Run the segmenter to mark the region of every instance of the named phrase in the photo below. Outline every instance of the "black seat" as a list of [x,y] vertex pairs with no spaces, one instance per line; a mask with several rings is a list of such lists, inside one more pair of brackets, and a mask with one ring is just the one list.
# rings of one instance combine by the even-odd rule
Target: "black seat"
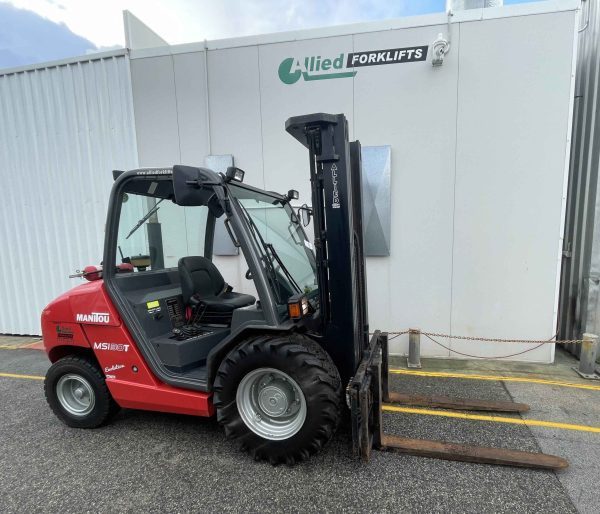
[[233,310],[254,304],[256,299],[251,295],[232,292],[231,288],[225,281],[216,267],[209,259],[199,256],[188,256],[180,259],[178,265],[181,283],[183,300],[184,304],[192,307],[195,312],[194,317],[196,322],[229,324]]

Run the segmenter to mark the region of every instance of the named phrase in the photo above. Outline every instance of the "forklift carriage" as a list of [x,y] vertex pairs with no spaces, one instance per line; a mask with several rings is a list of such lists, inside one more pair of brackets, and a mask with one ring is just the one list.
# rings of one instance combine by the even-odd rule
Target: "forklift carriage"
[[[564,459],[541,454],[403,438],[382,433],[382,402],[466,409],[519,412],[528,408],[519,404],[410,396],[388,391],[388,335],[377,331],[369,338],[361,192],[361,143],[349,142],[346,116],[320,113],[289,118],[284,128],[309,151],[312,205],[293,209],[290,202],[299,196],[292,190],[283,195],[243,184],[244,172],[231,166],[224,175],[208,169],[180,165],[116,172],[108,209],[102,267],[89,266],[79,275],[89,280],[51,302],[42,313],[42,328],[46,352],[52,364],[45,378],[45,392],[50,407],[63,422],[72,427],[93,428],[104,424],[122,407],[204,416],[216,415],[227,436],[235,440],[256,459],[292,465],[319,451],[332,437],[349,407],[354,454],[368,461],[373,448],[455,460],[554,469],[566,467]],[[215,227],[220,219],[233,245],[241,251],[248,267],[244,292],[233,291],[218,268],[224,264],[214,257]],[[313,216],[314,246],[310,243],[304,228]]]

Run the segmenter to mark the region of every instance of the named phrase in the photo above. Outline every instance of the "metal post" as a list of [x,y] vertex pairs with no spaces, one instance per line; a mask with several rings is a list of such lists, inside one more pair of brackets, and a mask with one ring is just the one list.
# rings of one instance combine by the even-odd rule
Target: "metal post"
[[573,368],[580,376],[586,379],[600,380],[600,376],[595,373],[596,361],[598,353],[598,335],[586,333],[583,336],[583,342],[581,346],[580,360],[578,368]]
[[385,332],[380,335],[381,347],[381,377],[382,397],[382,401],[385,402],[389,401],[389,361],[388,338],[388,334],[389,333]]
[[420,353],[420,329],[409,329],[409,353],[407,361],[408,368],[421,368]]

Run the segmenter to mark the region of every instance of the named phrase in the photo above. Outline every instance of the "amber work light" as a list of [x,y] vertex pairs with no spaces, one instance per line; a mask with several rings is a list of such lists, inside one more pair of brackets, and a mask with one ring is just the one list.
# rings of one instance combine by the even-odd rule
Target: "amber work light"
[[288,303],[288,313],[291,319],[297,320],[308,314],[309,309],[309,305],[307,297],[303,294],[296,294],[289,298]]

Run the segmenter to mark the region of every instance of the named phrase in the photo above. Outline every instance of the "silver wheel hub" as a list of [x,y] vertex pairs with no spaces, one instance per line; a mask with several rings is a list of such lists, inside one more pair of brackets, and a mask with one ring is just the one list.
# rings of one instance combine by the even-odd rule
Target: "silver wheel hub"
[[306,402],[302,391],[297,383],[290,376],[283,372],[272,368],[259,368],[250,372],[241,380],[236,393],[236,400],[239,413],[247,427],[261,437],[271,440],[281,440],[290,438],[301,429],[306,418]]
[[258,403],[261,410],[271,417],[279,417],[284,414],[288,407],[288,398],[285,391],[274,385],[265,387],[258,393]]
[[63,409],[73,416],[80,417],[86,416],[94,409],[95,403],[95,393],[90,383],[82,376],[75,374],[66,374],[59,379],[56,385],[56,395],[59,402]]

